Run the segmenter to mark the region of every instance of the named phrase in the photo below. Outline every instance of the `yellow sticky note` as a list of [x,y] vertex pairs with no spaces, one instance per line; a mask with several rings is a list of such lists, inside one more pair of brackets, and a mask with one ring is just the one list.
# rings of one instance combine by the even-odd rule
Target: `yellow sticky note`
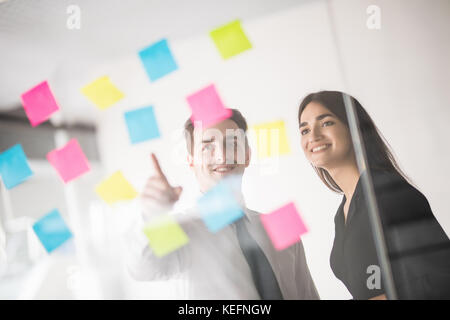
[[289,145],[284,121],[280,120],[281,121],[276,121],[264,123],[252,126],[252,128],[255,132],[256,136],[258,152],[258,156],[261,158],[271,157],[290,153],[290,149]]
[[235,20],[210,32],[210,35],[212,38],[221,55],[225,60],[240,53],[253,47],[250,42],[246,36],[242,28],[239,20]]
[[95,190],[98,195],[108,204],[112,204],[119,201],[126,200],[130,200],[135,198],[138,194],[131,184],[128,182],[119,170],[112,175],[97,186]]
[[183,246],[189,242],[189,238],[177,222],[170,216],[162,216],[151,222],[144,227],[143,231],[149,240],[149,244],[153,251],[156,256],[161,257],[170,253],[174,251]]
[[108,76],[104,76],[99,78],[82,88],[81,91],[84,95],[100,109],[105,109],[111,106],[123,98],[124,94],[111,82]]

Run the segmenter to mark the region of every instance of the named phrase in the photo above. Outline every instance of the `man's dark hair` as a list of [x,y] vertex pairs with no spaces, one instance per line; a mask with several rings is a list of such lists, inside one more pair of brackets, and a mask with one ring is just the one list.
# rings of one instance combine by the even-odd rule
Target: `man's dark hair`
[[[194,125],[191,120],[190,118],[185,122],[184,126],[185,132],[185,136],[187,140],[188,151],[192,156],[193,152],[193,139]],[[228,119],[233,121],[237,124],[238,128],[243,130],[246,134],[248,128],[246,120],[238,109],[229,109],[233,112],[232,113],[231,117],[227,118]],[[246,140],[246,145],[247,143],[247,137]]]

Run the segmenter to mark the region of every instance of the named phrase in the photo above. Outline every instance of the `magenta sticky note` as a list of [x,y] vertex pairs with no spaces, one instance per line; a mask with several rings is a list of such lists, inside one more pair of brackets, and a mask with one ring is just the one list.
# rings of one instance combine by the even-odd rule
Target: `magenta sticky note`
[[90,167],[88,161],[76,139],[71,139],[65,146],[59,149],[53,150],[47,154],[47,159],[51,164],[57,171],[64,182],[66,183],[80,176],[90,170]]
[[22,102],[24,109],[31,124],[34,127],[45,121],[49,119],[53,113],[59,110],[59,107],[52,93],[47,81],[44,81],[39,84],[21,95]]
[[218,94],[214,85],[213,84],[206,87],[187,97],[188,102],[192,111],[191,120],[193,123],[197,128],[200,121],[202,127],[208,127],[213,125],[228,118],[232,116],[232,110],[225,108]]
[[268,214],[262,214],[259,216],[266,231],[273,244],[275,249],[280,250],[285,249],[300,240],[300,236],[308,231],[308,230],[294,204],[292,202]]

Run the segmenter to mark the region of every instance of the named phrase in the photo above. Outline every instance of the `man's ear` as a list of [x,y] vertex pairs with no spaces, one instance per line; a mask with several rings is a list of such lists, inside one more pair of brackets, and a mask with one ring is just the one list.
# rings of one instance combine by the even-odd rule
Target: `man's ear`
[[250,146],[247,146],[246,150],[245,161],[245,167],[247,168],[249,166],[251,158],[251,151]]
[[187,157],[187,161],[190,168],[191,166],[191,169],[194,165],[194,157],[190,154],[188,153]]

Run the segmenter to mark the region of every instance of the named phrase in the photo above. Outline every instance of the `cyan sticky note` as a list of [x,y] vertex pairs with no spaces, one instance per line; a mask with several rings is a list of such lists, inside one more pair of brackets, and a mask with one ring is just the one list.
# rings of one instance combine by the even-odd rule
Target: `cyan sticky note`
[[47,159],[51,164],[58,172],[63,181],[66,183],[77,178],[90,170],[90,167],[88,161],[76,139],[71,139],[66,145],[59,149],[53,150],[47,154]]
[[8,190],[14,187],[28,179],[33,173],[28,164],[27,158],[21,145],[17,144],[0,154],[0,174],[5,185]]
[[225,107],[214,85],[212,84],[190,95],[186,98],[192,111],[191,120],[195,127],[198,127],[200,123],[202,127],[207,127],[211,126],[228,118],[232,116],[232,110],[225,108]]
[[143,230],[149,241],[150,246],[157,257],[161,257],[166,255],[176,250],[185,245],[189,242],[189,238],[178,223],[170,216],[163,216],[157,218],[146,225]]
[[139,56],[148,75],[151,81],[155,81],[172,72],[178,69],[178,66],[172,54],[166,39],[163,39],[155,43],[140,51],[139,52]]
[[301,218],[296,206],[291,202],[276,210],[268,214],[261,214],[259,217],[267,233],[273,244],[275,249],[282,250],[292,245],[300,240],[300,236],[308,231],[307,227]]
[[226,183],[219,183],[201,197],[197,202],[197,207],[202,218],[205,224],[210,231],[215,233],[224,227],[243,217],[244,214],[231,189]]
[[241,24],[239,20],[235,20],[210,32],[210,35],[214,42],[221,55],[225,60],[236,55],[253,47],[244,32],[242,28]]
[[125,112],[124,116],[128,129],[130,139],[132,144],[141,142],[160,137],[160,134],[153,107],[151,106]]
[[33,224],[33,229],[37,236],[48,253],[53,251],[73,236],[71,232],[61,216],[58,210],[54,209],[43,217]]
[[59,107],[51,91],[47,81],[43,81],[34,87],[23,94],[21,96],[22,103],[27,116],[32,126],[34,127],[45,121],[49,119],[53,113],[59,110]]

